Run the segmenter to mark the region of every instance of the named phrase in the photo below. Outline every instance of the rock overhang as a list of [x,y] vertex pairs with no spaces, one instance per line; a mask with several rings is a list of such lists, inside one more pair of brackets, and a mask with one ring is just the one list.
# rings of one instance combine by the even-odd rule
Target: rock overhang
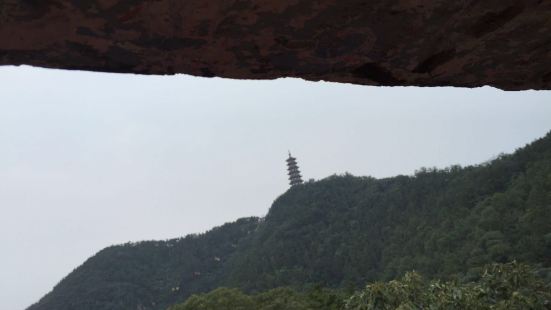
[[271,79],[283,77],[296,77],[314,81],[320,80],[368,85],[401,86],[445,86],[476,87],[488,85],[506,90],[551,89],[551,1],[545,0],[457,0],[234,0],[2,0],[0,4],[0,65],[17,65],[24,64],[51,68],[143,74],[168,74],[183,73],[197,76],[242,79]]

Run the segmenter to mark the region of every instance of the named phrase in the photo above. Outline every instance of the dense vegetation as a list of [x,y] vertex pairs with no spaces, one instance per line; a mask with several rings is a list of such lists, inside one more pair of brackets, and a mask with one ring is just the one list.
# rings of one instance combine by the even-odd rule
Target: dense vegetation
[[413,176],[400,176],[387,179],[360,178],[349,175],[332,177],[292,189],[275,201],[263,224],[249,239],[246,247],[234,255],[229,277],[229,284],[249,290],[262,290],[282,286],[299,286],[305,283],[320,283],[327,286],[354,286],[378,279],[390,280],[414,269],[429,277],[445,278],[458,274],[475,275],[484,264],[517,260],[547,267],[551,265],[551,169],[551,134],[512,155],[505,155],[479,166],[463,168],[453,167],[441,170],[433,169],[422,169]]
[[29,309],[71,310],[132,309],[165,309],[171,304],[181,301],[192,293],[209,290],[217,286],[227,258],[236,251],[238,242],[256,229],[258,222],[257,218],[247,218],[215,228],[207,233],[200,235],[190,235],[184,238],[165,241],[152,241],[127,244],[106,248],[91,258],[60,282],[51,293],[47,294],[38,304],[33,305]]
[[313,310],[317,309],[368,310],[421,309],[472,309],[548,309],[551,305],[551,287],[544,284],[530,267],[514,262],[506,264],[494,264],[486,267],[476,282],[459,283],[455,281],[445,281],[435,280],[428,282],[415,272],[409,272],[401,279],[385,283],[379,282],[368,284],[365,288],[350,294],[341,291],[316,289],[305,292],[299,292],[289,288],[279,288],[248,296],[238,289],[220,288],[206,294],[193,295],[184,303],[173,306],[168,310]]
[[504,155],[492,161],[476,166],[440,169],[422,169],[413,176],[400,176],[379,180],[366,177],[336,176],[294,187],[277,199],[264,219],[252,218],[240,220],[205,233],[175,240],[129,244],[107,248],[90,259],[68,276],[30,310],[51,310],[166,309],[169,305],[181,302],[194,293],[207,292],[222,286],[231,287],[252,294],[280,287],[303,289],[317,285],[331,289],[347,288],[356,289],[370,282],[395,279],[414,269],[429,279],[439,278],[445,281],[475,281],[486,263],[516,261],[532,264],[548,283],[550,282],[551,252],[551,134],[510,155]]
[[168,310],[233,310],[237,309],[242,310],[298,310],[315,309],[334,310],[343,309],[345,302],[345,293],[324,289],[310,290],[307,292],[300,292],[290,288],[278,288],[252,295],[247,295],[238,289],[232,288],[219,288],[206,294],[193,295],[182,304],[172,306]]

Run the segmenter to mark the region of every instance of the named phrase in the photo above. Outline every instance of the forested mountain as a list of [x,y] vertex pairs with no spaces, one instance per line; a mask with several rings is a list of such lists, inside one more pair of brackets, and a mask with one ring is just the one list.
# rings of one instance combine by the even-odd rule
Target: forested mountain
[[218,286],[227,260],[238,248],[239,242],[258,227],[258,218],[246,218],[213,229],[207,233],[199,235],[189,235],[184,238],[165,241],[149,241],[108,247],[89,259],[60,282],[54,290],[28,309],[76,310],[127,309],[165,309],[169,305],[182,300],[193,293],[206,291]]
[[64,279],[47,295],[28,310],[50,310],[165,309],[170,305],[183,301],[193,293],[209,291],[221,286],[234,287],[252,293],[284,286],[303,288],[318,284],[332,288],[356,288],[370,281],[400,278],[406,271],[415,270],[428,278],[476,280],[484,264],[516,260],[532,264],[551,283],[548,270],[551,266],[551,133],[510,155],[505,155],[484,164],[462,168],[457,166],[444,169],[422,169],[414,175],[380,179],[348,175],[336,176],[294,187],[275,200],[265,219],[247,218],[216,228],[206,233],[168,241],[146,242],[109,247],[91,258]]

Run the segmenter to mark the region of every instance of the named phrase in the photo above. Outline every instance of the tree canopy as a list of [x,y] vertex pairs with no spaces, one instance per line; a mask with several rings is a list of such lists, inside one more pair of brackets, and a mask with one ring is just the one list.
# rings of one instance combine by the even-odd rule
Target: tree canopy
[[[457,310],[470,309],[475,310],[498,309],[508,310],[515,309],[548,309],[551,305],[551,286],[546,286],[529,265],[513,262],[504,264],[494,264],[486,266],[476,282],[461,283],[457,281],[426,280],[418,272],[408,272],[400,279],[384,282],[369,283],[365,287],[350,294],[333,290],[317,290],[309,292],[300,292],[287,288],[279,288],[256,294],[248,295],[237,289],[220,288],[206,294],[193,295],[184,303],[173,306],[168,310],[223,310],[227,309],[254,310],[297,310],[336,309],[349,310],[442,309]],[[318,300],[326,300],[320,304]]]

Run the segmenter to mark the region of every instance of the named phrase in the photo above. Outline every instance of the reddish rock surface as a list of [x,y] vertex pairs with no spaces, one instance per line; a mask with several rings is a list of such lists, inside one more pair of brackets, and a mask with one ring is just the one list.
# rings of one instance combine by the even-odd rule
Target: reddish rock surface
[[241,0],[0,0],[0,65],[25,64],[44,67],[114,72],[129,72],[145,74],[166,74],[183,73],[200,76],[245,79],[266,79],[289,77],[373,85],[459,86],[470,87],[489,85],[508,90],[535,89],[551,89],[551,0]]

